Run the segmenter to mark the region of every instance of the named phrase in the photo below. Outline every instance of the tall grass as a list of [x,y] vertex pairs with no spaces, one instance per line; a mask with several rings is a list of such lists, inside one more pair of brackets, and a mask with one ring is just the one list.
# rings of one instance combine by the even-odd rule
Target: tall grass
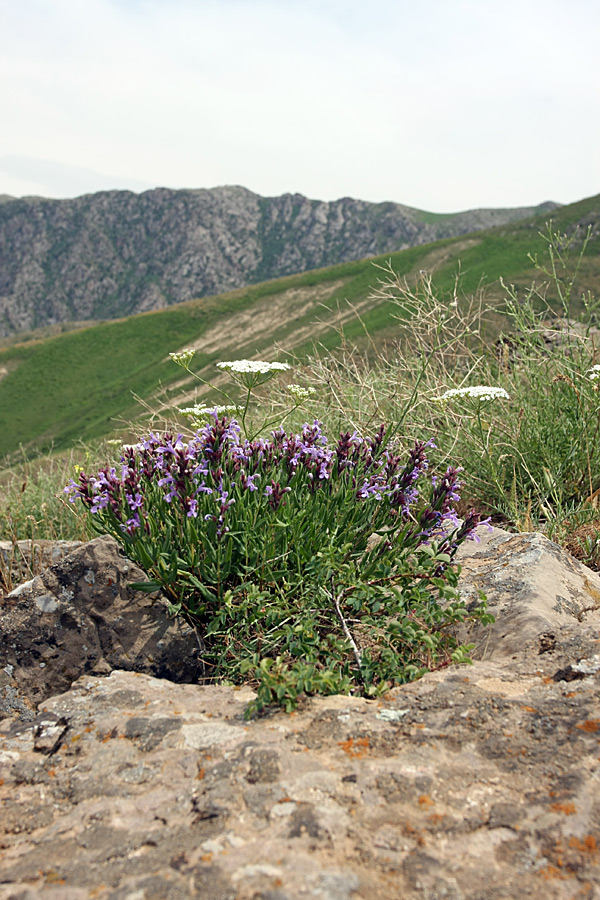
[[[418,439],[433,438],[439,448],[433,462],[441,468],[449,463],[463,466],[463,500],[512,530],[542,530],[596,567],[600,560],[599,542],[600,526],[600,382],[590,370],[600,362],[599,303],[592,295],[578,290],[578,274],[590,237],[576,232],[567,237],[550,228],[533,242],[546,251],[529,259],[538,279],[525,291],[507,284],[492,296],[482,288],[465,294],[460,272],[451,288],[442,293],[425,271],[410,285],[390,264],[378,264],[371,295],[374,307],[385,307],[394,320],[394,338],[385,343],[372,339],[368,326],[358,316],[350,332],[361,339],[350,344],[345,330],[339,330],[335,352],[322,346],[297,361],[290,380],[315,388],[314,397],[286,421],[289,428],[298,428],[306,419],[319,418],[332,436],[350,427],[364,434],[385,421],[395,423],[394,442],[406,450]],[[4,479],[4,497],[0,505],[0,526],[3,538],[82,537],[86,527],[64,503],[61,491],[77,463],[92,468],[91,453],[98,462],[106,462],[107,446],[92,451],[82,446],[59,458],[49,457],[40,465],[24,463]],[[441,399],[448,390],[484,384],[506,390],[510,400]],[[284,386],[269,382],[261,399],[265,420],[290,403]]]
[[12,542],[42,540],[88,540],[92,533],[86,518],[64,498],[64,486],[83,466],[93,466],[119,457],[114,442],[108,440],[96,445],[79,444],[67,452],[56,454],[50,453],[32,462],[25,457],[0,474],[0,540]]
[[[437,463],[458,462],[463,468],[464,500],[513,530],[542,530],[596,566],[599,559],[595,524],[600,532],[598,501],[600,494],[600,379],[592,369],[600,360],[599,302],[590,294],[578,294],[577,277],[590,235],[573,234],[569,237],[552,231],[551,224],[543,235],[546,255],[530,257],[539,277],[525,292],[503,284],[504,296],[489,298],[482,289],[468,297],[462,294],[460,275],[449,293],[441,295],[425,272],[414,287],[397,275],[391,265],[383,266],[372,295],[378,303],[384,298],[396,307],[397,339],[386,346],[376,345],[365,327],[361,350],[343,340],[337,353],[315,352],[302,367],[305,381],[316,389],[313,407],[331,431],[348,423],[362,433],[381,421],[396,421],[396,441],[408,448],[416,436],[434,438],[439,448]],[[467,396],[442,399],[449,390],[480,385],[504,389],[510,400],[486,400]],[[575,320],[573,307],[580,311]]]

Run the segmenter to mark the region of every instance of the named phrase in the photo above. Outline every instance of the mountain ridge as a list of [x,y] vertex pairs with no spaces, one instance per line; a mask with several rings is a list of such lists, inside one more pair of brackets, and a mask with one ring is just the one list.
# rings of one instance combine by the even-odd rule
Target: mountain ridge
[[[195,346],[194,371],[209,381],[215,377],[215,362],[225,359],[258,358],[302,361],[315,352],[335,353],[343,332],[346,343],[364,342],[367,333],[369,346],[393,345],[403,332],[397,305],[372,289],[380,283],[381,269],[391,266],[399,279],[415,285],[423,270],[431,275],[433,289],[441,300],[454,297],[459,277],[459,297],[479,296],[482,289],[490,299],[505,296],[502,281],[525,293],[538,277],[533,260],[546,258],[548,221],[543,215],[485,231],[376,257],[306,272],[116,320],[62,325],[0,341],[0,456],[8,466],[25,454],[28,458],[118,433],[130,437],[128,428],[150,409],[189,404],[186,397],[205,399],[191,375],[187,380],[172,362],[168,353]],[[600,195],[561,208],[552,215],[552,232],[569,234],[575,259],[589,230],[591,234],[584,260],[578,265],[572,313],[575,317],[582,311],[582,299],[600,295]],[[549,292],[546,298],[560,309],[560,300]]]
[[181,189],[158,188],[138,194],[128,191],[104,191],[67,200],[0,197],[0,337],[67,321],[112,319],[171,306],[197,297],[210,296],[276,278],[395,251],[504,224],[558,208],[551,200],[534,207],[471,210],[448,214],[435,214],[391,202],[373,203],[346,197],[335,201],[312,200],[296,193],[264,198],[241,186],[223,186],[216,188]]

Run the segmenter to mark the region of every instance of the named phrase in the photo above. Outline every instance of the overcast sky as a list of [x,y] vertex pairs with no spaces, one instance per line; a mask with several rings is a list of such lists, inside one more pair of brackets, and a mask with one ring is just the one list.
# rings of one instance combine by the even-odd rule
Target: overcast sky
[[349,196],[374,201],[390,200],[438,212],[485,206],[532,205],[549,199],[568,203],[600,192],[600,3],[596,0],[20,0],[0,0],[0,194],[65,197],[114,188],[141,191],[158,186],[195,188],[237,183],[266,196],[295,191],[324,201]]

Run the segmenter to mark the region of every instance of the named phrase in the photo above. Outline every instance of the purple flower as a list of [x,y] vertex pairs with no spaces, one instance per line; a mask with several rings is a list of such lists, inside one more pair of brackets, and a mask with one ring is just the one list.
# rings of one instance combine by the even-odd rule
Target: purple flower
[[120,526],[122,530],[130,535],[136,530],[140,528],[140,521],[139,516],[136,512],[135,515],[126,521],[126,523]]
[[105,508],[109,505],[109,497],[106,491],[95,496],[94,501],[90,509],[91,513],[96,513]]
[[142,496],[138,491],[134,496],[130,494],[126,494],[126,499],[128,504],[131,511],[134,511],[141,508],[143,503]]

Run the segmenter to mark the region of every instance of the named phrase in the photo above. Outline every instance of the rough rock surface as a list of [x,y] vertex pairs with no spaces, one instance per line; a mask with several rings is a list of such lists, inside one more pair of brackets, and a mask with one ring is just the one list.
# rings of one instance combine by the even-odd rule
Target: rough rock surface
[[8,593],[13,586],[17,586],[39,574],[50,566],[57,563],[80,546],[83,542],[62,540],[56,541],[42,539],[38,540],[0,541],[0,590],[4,587]]
[[280,711],[254,721],[243,720],[251,690],[174,683],[135,672],[113,671],[109,677],[82,675],[65,694],[44,701],[34,722],[7,718],[0,728],[0,900],[85,900],[177,900],[194,897],[216,900],[508,900],[525,897],[547,900],[600,899],[600,636],[596,611],[586,610],[586,580],[595,591],[598,578],[539,535],[511,535],[496,531],[479,544],[461,549],[463,589],[468,597],[484,585],[497,620],[473,665],[436,671],[375,701],[340,696],[307,700],[291,717]]
[[404,248],[511,222],[556,208],[557,204],[546,203],[534,208],[472,210],[434,220],[415,209],[393,203],[374,204],[346,197],[330,203],[312,200],[294,193],[266,199],[242,187],[230,186],[204,190],[153,190],[137,195],[127,191],[108,191],[67,200],[0,198],[0,336],[65,321],[116,318],[298,272]]
[[486,595],[490,610],[496,617],[496,622],[490,626],[476,628],[463,637],[476,644],[475,658],[497,660],[530,651],[536,652],[540,639],[550,642],[569,624],[584,623],[600,628],[600,576],[541,534],[537,533],[512,534],[494,527],[491,532],[479,527],[480,543],[465,541],[459,549],[456,557],[462,568],[460,583],[461,595],[467,604],[478,601],[480,590]]
[[179,619],[169,618],[164,602],[158,596],[132,590],[128,584],[147,580],[144,572],[122,555],[115,540],[106,535],[82,545],[41,574],[12,591],[0,603],[0,716],[15,713],[33,718],[33,709],[40,701],[68,689],[73,681],[86,672],[107,675],[115,668],[144,672],[179,682],[196,682],[202,671],[197,634]]

